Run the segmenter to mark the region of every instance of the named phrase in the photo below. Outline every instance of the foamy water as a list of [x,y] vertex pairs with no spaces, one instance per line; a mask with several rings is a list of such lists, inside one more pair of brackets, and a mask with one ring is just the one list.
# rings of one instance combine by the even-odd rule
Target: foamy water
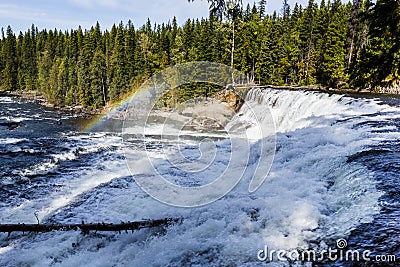
[[[40,189],[36,189],[37,196],[23,200],[16,198],[15,203],[5,201],[0,207],[0,223],[35,223],[34,211],[38,211],[41,222],[74,223],[115,222],[167,218],[183,218],[182,222],[163,229],[144,229],[131,233],[92,233],[85,236],[77,232],[59,232],[25,234],[13,233],[9,240],[6,234],[0,235],[0,266],[258,266],[257,252],[266,245],[273,249],[319,249],[339,238],[347,238],[361,225],[373,222],[375,216],[381,212],[381,199],[385,192],[377,188],[376,172],[357,161],[348,162],[348,158],[384,141],[399,140],[399,129],[397,124],[384,123],[400,118],[399,109],[372,99],[358,99],[337,95],[309,92],[252,89],[247,96],[247,103],[233,120],[247,125],[246,131],[252,136],[250,152],[259,144],[257,129],[253,123],[255,114],[271,113],[275,121],[276,135],[276,154],[267,180],[253,193],[249,193],[249,184],[255,171],[258,154],[250,154],[249,163],[241,181],[231,192],[221,199],[208,205],[195,208],[179,208],[160,203],[141,190],[134,181],[135,176],[151,177],[153,173],[138,164],[132,177],[126,165],[121,133],[67,133],[53,140],[59,149],[50,148],[45,160],[18,170],[14,176],[8,175],[7,183],[19,188],[18,179],[27,179],[21,190],[49,183],[57,185],[56,189],[40,194]],[[215,174],[223,172],[231,160],[230,153],[242,153],[229,150],[229,141],[216,138],[210,149],[217,149],[210,170],[193,172],[171,167],[170,160],[162,155],[156,139],[150,139],[149,157],[153,157],[159,172],[169,181],[186,186],[197,186],[211,182]],[[204,162],[195,160],[200,156],[196,142],[181,143],[178,150],[171,144],[169,153],[181,153],[193,161],[179,162],[186,168],[203,170]],[[25,139],[9,139],[1,137],[0,144],[23,147]],[[271,266],[289,266],[287,262],[265,263]],[[154,125],[149,130],[150,135],[160,134]],[[130,153],[134,153],[135,144],[133,139]],[[262,97],[267,105],[259,104]],[[196,135],[193,131],[184,135]]]

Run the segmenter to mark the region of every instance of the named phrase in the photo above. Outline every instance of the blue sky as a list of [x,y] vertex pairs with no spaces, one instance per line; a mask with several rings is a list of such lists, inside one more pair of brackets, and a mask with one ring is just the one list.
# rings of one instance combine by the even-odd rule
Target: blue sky
[[[125,24],[130,18],[136,27],[142,26],[149,17],[153,23],[168,22],[175,14],[179,24],[183,24],[188,18],[196,18],[207,17],[208,13],[208,4],[206,0],[195,0],[192,4],[185,0],[80,0],[66,0],[62,1],[56,0],[0,0],[0,26],[5,28],[10,24],[14,32],[24,31],[29,28],[33,22],[39,29],[48,28],[46,29],[55,28],[63,30],[75,29],[80,25],[84,28],[89,28],[98,21],[103,29],[109,29],[114,23],[118,24],[122,20]],[[275,10],[280,10],[283,2],[279,0],[267,0],[267,12],[271,13]],[[305,6],[309,0],[293,0],[289,2],[292,7],[297,2]],[[243,0],[244,6],[248,3],[254,3],[254,0]]]

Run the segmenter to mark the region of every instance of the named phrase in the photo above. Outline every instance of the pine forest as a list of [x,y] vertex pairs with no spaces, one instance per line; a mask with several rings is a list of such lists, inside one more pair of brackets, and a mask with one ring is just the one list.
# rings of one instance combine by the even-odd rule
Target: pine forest
[[[199,20],[189,20],[179,25],[175,17],[166,23],[154,24],[149,20],[141,27],[134,26],[131,21],[117,23],[110,29],[102,29],[98,23],[89,29],[78,28],[67,31],[52,29],[38,30],[34,25],[25,32],[14,33],[11,26],[2,29],[0,44],[0,89],[11,91],[36,91],[42,93],[49,102],[57,106],[80,106],[98,108],[118,101],[135,90],[144,81],[157,72],[175,64],[194,61],[206,61],[222,63],[233,67],[246,74],[248,83],[279,85],[316,86],[331,88],[362,88],[372,90],[377,87],[391,86],[398,83],[400,58],[400,1],[381,1],[357,0],[346,3],[338,0],[317,2],[310,0],[306,8],[297,4],[291,7],[284,0],[281,11],[270,14],[265,13],[266,0],[261,0],[258,4],[245,6],[237,5],[230,7],[227,0],[223,9],[210,9],[210,17]],[[197,86],[187,88],[186,96],[201,95]]]

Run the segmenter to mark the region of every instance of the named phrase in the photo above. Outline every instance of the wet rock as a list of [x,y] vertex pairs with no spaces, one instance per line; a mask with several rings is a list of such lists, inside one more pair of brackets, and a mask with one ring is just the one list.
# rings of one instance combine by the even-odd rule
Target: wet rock
[[237,112],[240,109],[244,102],[244,100],[237,94],[231,89],[228,88],[217,93],[213,98],[227,104],[227,106]]
[[0,122],[0,128],[1,126],[3,127],[7,127],[8,129],[9,130],[13,130],[21,126],[22,124],[19,122]]

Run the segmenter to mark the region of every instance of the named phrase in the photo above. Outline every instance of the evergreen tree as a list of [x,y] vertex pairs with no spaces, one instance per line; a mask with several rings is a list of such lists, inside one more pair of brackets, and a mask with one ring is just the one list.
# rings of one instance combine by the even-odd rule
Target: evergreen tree
[[136,46],[136,33],[135,28],[131,21],[129,19],[124,35],[124,49],[126,64],[126,71],[127,79],[130,80],[134,77],[135,73],[135,58],[134,58]]
[[349,34],[348,32],[347,43],[348,49],[346,57],[347,68],[351,65],[353,60],[356,43],[356,34],[357,36],[360,21],[359,21],[362,4],[363,0],[353,0],[353,3],[351,9],[350,16],[348,24]]
[[290,14],[290,5],[288,4],[288,0],[283,0],[282,3],[283,1],[282,11],[283,19],[286,20],[289,18]]
[[90,72],[90,79],[91,81],[90,86],[91,102],[91,106],[95,107],[95,108],[103,106],[107,103],[107,99],[106,76],[106,65],[105,56],[103,52],[100,48],[97,48],[94,54],[94,56],[89,68]]
[[35,37],[33,33],[29,30],[25,35],[22,40],[21,59],[20,74],[21,78],[20,87],[22,89],[34,90],[36,87],[37,68],[36,51]]
[[112,75],[112,79],[110,85],[110,89],[109,91],[111,100],[118,100],[120,96],[125,94],[128,90],[129,82],[129,78],[127,74],[127,67],[126,69],[127,64],[125,54],[125,47],[124,28],[122,22],[121,22],[117,29],[116,35],[115,37],[113,50],[111,60],[111,66],[113,70]]
[[[332,2],[323,0],[319,6],[311,0],[305,9],[296,4],[291,12],[288,1],[283,1],[282,16],[264,14],[266,1],[259,1],[257,6],[248,5],[244,11],[240,0],[207,0],[210,4],[210,17],[205,19],[187,20],[181,28],[174,17],[172,22],[151,25],[150,19],[137,30],[129,20],[126,26],[120,24],[102,32],[98,23],[88,30],[76,29],[69,32],[62,32],[56,29],[39,31],[34,25],[24,33],[20,32],[17,38],[10,27],[3,31],[0,42],[0,86],[2,90],[38,90],[46,95],[50,102],[57,105],[81,105],[97,108],[106,105],[111,101],[117,101],[136,88],[151,75],[171,65],[197,60],[220,62],[238,69],[247,74],[246,82],[258,81],[264,84],[320,85],[337,87],[347,82],[350,74],[352,85],[364,87],[389,86],[398,81],[399,72],[400,30],[400,1],[376,1],[375,5],[369,0],[356,0],[346,5],[337,0]],[[164,105],[174,105],[192,97],[209,96],[216,88],[198,84],[191,84],[174,91],[164,99]]]
[[89,58],[84,49],[80,51],[80,54],[77,61],[77,90],[76,94],[77,102],[85,107],[90,106],[91,104],[90,100],[91,96],[90,91],[90,80],[89,65],[91,60]]
[[67,105],[74,105],[79,103],[77,97],[77,64],[79,52],[78,45],[77,31],[71,31],[70,36],[66,41],[65,48],[64,57],[67,67],[67,71],[68,75],[67,80],[68,80],[67,85],[67,89],[65,103]]
[[346,79],[345,70],[345,61],[346,51],[345,46],[346,36],[347,30],[345,26],[347,22],[347,15],[346,8],[341,4],[340,0],[336,0],[333,4],[331,19],[326,35],[326,50],[324,54],[324,59],[322,63],[322,67],[323,78],[326,83],[330,86],[337,87],[338,84]]
[[58,85],[59,71],[61,61],[58,57],[53,64],[49,72],[49,76],[46,82],[46,87],[45,91],[47,99],[52,103],[56,105],[60,105],[62,103],[60,103],[62,99],[60,94],[59,93],[59,83]]
[[330,11],[329,7],[331,5],[329,0],[327,5],[324,0],[322,0],[319,8],[316,14],[315,33],[315,42],[316,59],[317,63],[316,68],[316,79],[318,83],[325,85],[325,81],[323,77],[322,63],[324,60],[324,55],[327,47],[326,38],[327,31],[330,21]]
[[255,81],[255,68],[259,53],[260,53],[261,39],[260,35],[261,22],[259,14],[256,12],[251,14],[251,16],[249,20],[243,23],[238,33],[238,49],[237,54],[238,62],[237,66],[246,74],[247,78],[247,82],[251,82],[251,83]]
[[302,18],[300,7],[296,4],[294,8],[293,13],[290,20],[283,20],[283,29],[282,38],[284,55],[283,56],[280,63],[280,75],[282,78],[284,84],[301,84],[302,79],[301,74],[299,70],[302,65],[300,60],[301,50],[301,46],[300,33]]
[[259,6],[259,13],[261,18],[263,18],[265,14],[266,2],[266,0],[260,0],[258,4]]
[[252,13],[251,8],[249,3],[248,3],[245,10],[243,14],[243,21],[246,22],[250,20],[251,18]]
[[399,54],[400,48],[400,1],[393,0],[387,1],[378,0],[375,5],[367,16],[369,24],[369,41],[362,54],[360,59],[357,64],[357,70],[352,74],[356,85],[373,88],[380,85],[389,86],[393,83],[398,81],[399,77],[400,58]]
[[265,32],[262,39],[261,48],[259,59],[256,65],[257,71],[259,75],[258,79],[260,80],[262,84],[280,84],[283,82],[279,76],[279,56],[281,52],[281,39],[280,41],[281,34],[280,27],[281,25],[275,12],[271,18],[264,20],[264,24]]
[[304,12],[302,14],[302,18],[300,31],[301,53],[300,57],[301,57],[299,74],[302,76],[300,83],[302,84],[309,85],[315,83],[316,62],[317,56],[316,58],[315,43],[315,37],[316,19],[316,15],[317,7],[313,0],[309,0],[308,5]]
[[10,26],[8,26],[6,32],[6,38],[3,45],[3,57],[4,63],[3,76],[3,88],[6,90],[18,90],[18,74],[17,49],[17,43],[16,38]]
[[52,60],[48,51],[46,50],[42,52],[41,52],[38,57],[38,87],[40,91],[44,92],[48,86],[49,74],[49,72],[52,67]]
[[59,106],[63,106],[65,105],[66,95],[68,91],[68,61],[66,57],[62,58],[58,58],[57,61],[60,62],[54,65],[58,65],[57,86],[54,93],[53,91],[52,94],[54,98],[52,102],[57,105]]
[[4,60],[3,49],[5,37],[4,34],[4,30],[5,29],[1,28],[1,32],[0,47],[0,88],[2,88],[4,76],[3,71],[5,66],[4,65]]

